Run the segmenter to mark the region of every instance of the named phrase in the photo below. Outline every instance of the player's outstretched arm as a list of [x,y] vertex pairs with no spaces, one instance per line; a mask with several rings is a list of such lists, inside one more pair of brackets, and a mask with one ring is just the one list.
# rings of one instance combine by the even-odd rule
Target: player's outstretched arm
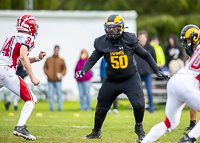
[[159,68],[158,68],[156,63],[150,54],[145,50],[144,49],[141,45],[138,44],[138,45],[135,51],[136,54],[145,60],[146,60],[146,61],[151,67],[158,77],[162,77],[166,79],[167,80],[169,80],[170,77],[161,72]]
[[74,78],[83,77],[96,63],[101,57],[102,55],[103,54],[97,51],[95,49],[92,54],[84,65],[82,69],[83,70],[81,70],[77,72],[76,73]]
[[39,55],[36,57],[29,57],[30,63],[32,63],[40,61],[46,56],[46,52],[42,51],[40,51]]
[[33,73],[32,70],[31,66],[30,61],[27,55],[28,51],[28,48],[24,45],[22,45],[20,49],[20,60],[22,64],[25,68],[27,72],[31,79],[31,81],[34,85],[38,85],[40,81],[39,79],[35,78]]

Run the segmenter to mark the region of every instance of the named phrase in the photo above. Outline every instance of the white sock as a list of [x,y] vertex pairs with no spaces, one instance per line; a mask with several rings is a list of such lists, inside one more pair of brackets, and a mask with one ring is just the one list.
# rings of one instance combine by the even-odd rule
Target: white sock
[[151,129],[142,141],[142,143],[151,143],[157,140],[158,139],[167,132],[167,128],[164,122],[161,122],[157,124],[151,128]]
[[33,103],[31,101],[27,101],[27,103],[26,101],[21,111],[21,114],[19,120],[17,124],[17,126],[21,126],[25,125],[34,108],[35,107]]
[[200,127],[200,121],[198,121],[198,122],[195,126],[188,134],[188,135],[190,138],[194,138],[197,139],[200,135],[200,129],[199,131]]

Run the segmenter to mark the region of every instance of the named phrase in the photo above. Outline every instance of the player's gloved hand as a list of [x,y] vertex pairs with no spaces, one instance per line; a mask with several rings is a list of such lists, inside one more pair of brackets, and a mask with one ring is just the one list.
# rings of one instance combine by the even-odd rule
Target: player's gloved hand
[[86,73],[85,71],[81,70],[77,72],[76,73],[74,78],[78,78],[78,77],[82,78]]
[[170,76],[166,75],[161,71],[160,71],[157,73],[155,74],[159,77],[161,77],[166,78],[164,79],[168,81],[170,78]]

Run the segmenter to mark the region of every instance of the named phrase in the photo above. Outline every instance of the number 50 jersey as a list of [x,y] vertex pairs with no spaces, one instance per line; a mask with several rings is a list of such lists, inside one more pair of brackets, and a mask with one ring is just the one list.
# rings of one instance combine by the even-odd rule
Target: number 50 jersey
[[1,50],[0,55],[0,66],[5,65],[14,66],[16,68],[18,62],[18,58],[20,55],[20,49],[21,45],[26,45],[29,51],[29,52],[35,47],[34,44],[34,38],[30,35],[22,33],[17,33],[10,35],[6,40]]
[[133,75],[137,72],[136,62],[133,56],[135,50],[138,46],[138,41],[139,41],[135,35],[136,34],[125,32],[124,31],[120,38],[118,44],[113,44],[109,38],[105,35],[102,36],[95,39],[94,46],[95,49],[90,57],[84,66],[82,70],[86,71],[87,72],[97,61],[103,55],[107,64],[106,67],[106,74],[109,78],[114,79],[125,79],[130,77]]

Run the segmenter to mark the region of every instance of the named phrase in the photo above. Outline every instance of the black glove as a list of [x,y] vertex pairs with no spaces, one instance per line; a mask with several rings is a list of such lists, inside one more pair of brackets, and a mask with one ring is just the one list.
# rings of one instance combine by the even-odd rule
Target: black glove
[[166,78],[164,79],[168,81],[170,78],[170,76],[166,75],[161,71],[160,71],[157,73],[155,74],[159,77],[161,77]]
[[74,78],[78,78],[78,77],[82,78],[86,73],[85,71],[81,70],[77,72],[76,73]]

